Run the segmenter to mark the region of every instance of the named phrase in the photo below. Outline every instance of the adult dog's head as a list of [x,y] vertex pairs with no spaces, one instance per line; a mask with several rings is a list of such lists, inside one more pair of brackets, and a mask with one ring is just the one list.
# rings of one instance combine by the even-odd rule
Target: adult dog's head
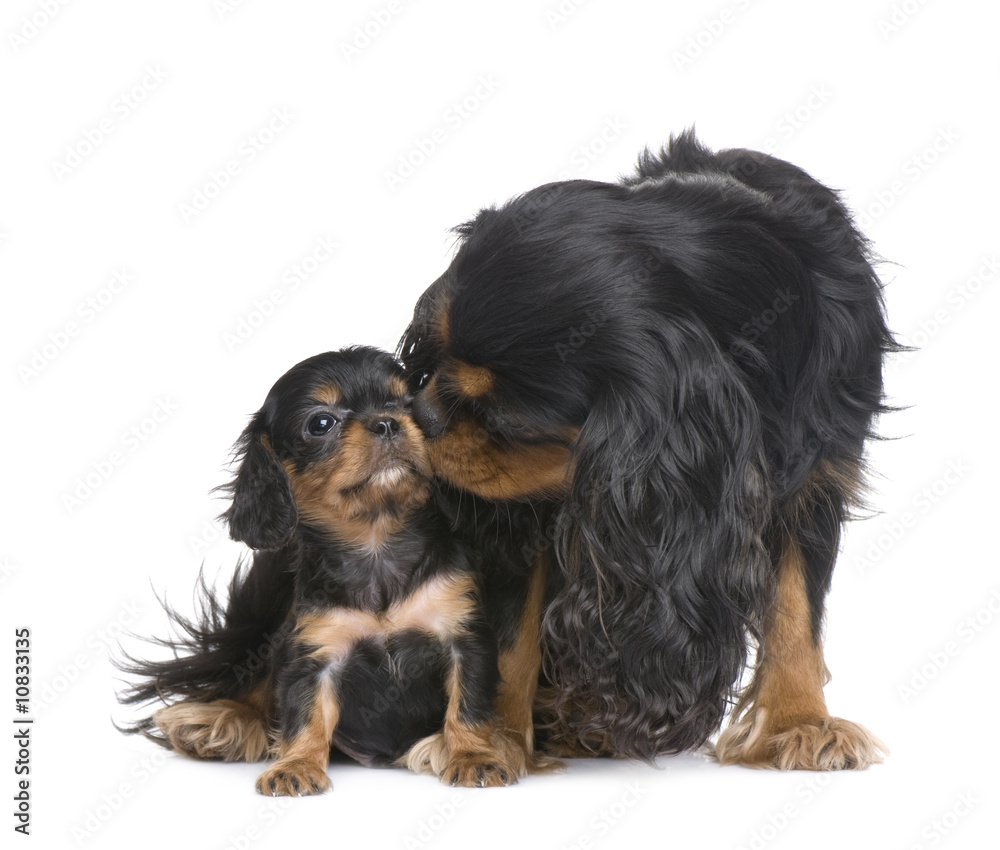
[[642,290],[635,285],[649,259],[608,233],[606,220],[628,191],[608,184],[575,181],[541,187],[498,209],[483,210],[474,220],[458,228],[463,243],[450,267],[423,295],[399,350],[416,396],[414,416],[427,435],[436,472],[459,487],[491,499],[528,499],[565,496],[572,485],[579,443],[602,435],[592,433],[601,414],[594,407],[627,408],[633,400],[620,393],[642,392],[643,373],[649,373],[647,353],[632,345],[643,334],[637,325],[641,310]]

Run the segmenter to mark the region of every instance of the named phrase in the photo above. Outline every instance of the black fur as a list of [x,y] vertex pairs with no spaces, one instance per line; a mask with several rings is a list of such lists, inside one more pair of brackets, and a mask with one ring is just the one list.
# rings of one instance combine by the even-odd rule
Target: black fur
[[[277,645],[283,640],[280,630],[291,608],[294,589],[293,559],[288,551],[255,552],[248,567],[242,562],[228,584],[225,605],[200,574],[196,590],[197,610],[193,618],[186,617],[164,602],[164,607],[179,634],[176,638],[152,639],[152,643],[170,650],[174,657],[161,661],[139,659],[126,655],[117,665],[120,671],[140,678],[121,692],[119,698],[124,704],[136,705],[161,700],[191,700],[206,702],[223,699],[239,699],[249,693],[257,683],[270,674],[271,658]],[[150,717],[144,717],[135,724],[122,727],[125,732],[140,732],[160,745],[169,746]]]
[[818,631],[842,522],[854,497],[827,471],[857,468],[875,416],[883,412],[881,363],[896,346],[885,324],[883,298],[868,245],[836,194],[790,163],[744,149],[711,153],[688,131],[657,153],[643,153],[635,174],[616,184],[577,180],[543,186],[480,214],[458,229],[462,241],[450,268],[423,295],[398,349],[416,392],[439,368],[457,360],[488,369],[494,379],[488,395],[470,400],[442,389],[432,401],[417,397],[418,419],[431,436],[466,416],[478,421],[498,447],[561,440],[575,427],[572,486],[558,504],[552,536],[563,578],[543,615],[545,674],[555,687],[554,720],[591,750],[641,758],[697,747],[718,729],[747,659],[748,642],[761,639],[783,535],[798,540],[806,554],[814,634]]

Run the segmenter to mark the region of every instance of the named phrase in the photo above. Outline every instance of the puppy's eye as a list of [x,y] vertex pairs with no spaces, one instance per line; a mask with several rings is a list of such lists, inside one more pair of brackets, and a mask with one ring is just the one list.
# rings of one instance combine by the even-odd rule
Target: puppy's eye
[[329,432],[337,424],[337,419],[328,413],[317,413],[310,417],[306,425],[306,430],[309,435],[316,436],[321,436]]
[[417,380],[417,388],[420,389],[424,388],[429,381],[431,377],[432,373],[428,371],[422,372]]

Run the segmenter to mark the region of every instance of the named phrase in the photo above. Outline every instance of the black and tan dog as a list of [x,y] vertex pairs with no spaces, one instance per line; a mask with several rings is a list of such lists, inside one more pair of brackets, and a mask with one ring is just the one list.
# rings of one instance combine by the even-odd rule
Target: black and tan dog
[[255,761],[277,756],[256,782],[260,793],[279,795],[319,794],[331,785],[326,772],[331,745],[367,765],[402,764],[461,786],[506,786],[531,769],[552,765],[533,754],[529,717],[516,732],[500,727],[493,701],[502,696],[498,653],[506,666],[525,664],[534,675],[538,645],[526,649],[509,641],[532,594],[529,576],[503,576],[509,602],[483,610],[483,577],[474,553],[451,532],[449,519],[437,506],[423,437],[410,417],[408,392],[399,367],[386,352],[357,347],[304,360],[278,380],[238,442],[239,469],[228,489],[233,502],[225,514],[232,536],[256,550],[249,570],[236,571],[225,609],[202,581],[203,612],[193,622],[170,612],[186,636],[161,642],[174,650],[174,658],[160,663],[130,659],[123,669],[145,678],[122,696],[130,704],[161,698],[171,703],[132,728],[173,749],[200,758]]
[[[558,565],[541,626],[548,699],[539,703],[551,744],[562,751],[645,758],[700,747],[719,730],[728,709],[738,699],[733,721],[716,743],[723,763],[802,769],[862,768],[881,759],[885,746],[860,725],[829,715],[822,690],[827,677],[820,640],[824,608],[843,524],[864,491],[864,446],[883,407],[882,360],[897,347],[886,325],[882,293],[868,244],[836,194],[791,163],[748,150],[709,151],[688,131],[657,154],[644,153],[634,174],[614,184],[576,179],[542,186],[481,212],[459,229],[460,245],[449,267],[421,298],[398,350],[415,391],[414,418],[425,432],[433,468],[471,504],[473,496],[503,508],[496,528],[484,528],[480,509],[464,523],[485,541],[503,538],[517,518],[545,517],[526,547]],[[753,644],[757,663],[750,688],[739,693],[741,675]]]

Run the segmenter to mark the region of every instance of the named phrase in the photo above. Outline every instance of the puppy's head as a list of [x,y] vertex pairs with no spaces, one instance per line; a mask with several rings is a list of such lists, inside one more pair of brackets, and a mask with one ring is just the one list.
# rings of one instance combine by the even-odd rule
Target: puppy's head
[[354,348],[317,355],[298,364],[278,380],[238,441],[239,468],[231,485],[232,505],[224,514],[232,537],[258,549],[274,549],[287,542],[300,522],[316,528],[342,543],[359,548],[372,548],[403,527],[412,509],[428,499],[431,472],[423,437],[410,416],[408,391],[401,370],[388,353],[369,348]]

